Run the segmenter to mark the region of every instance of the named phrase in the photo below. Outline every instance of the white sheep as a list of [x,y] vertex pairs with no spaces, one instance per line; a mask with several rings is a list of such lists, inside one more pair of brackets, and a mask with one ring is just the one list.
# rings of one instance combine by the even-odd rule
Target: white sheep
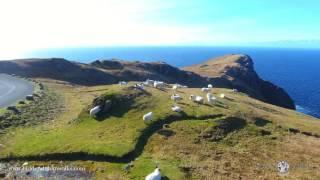
[[123,81],[121,81],[120,80],[119,85],[127,85],[127,82]]
[[171,100],[175,101],[179,101],[182,100],[181,96],[177,94],[173,94],[171,97]]
[[90,116],[95,117],[97,113],[99,113],[101,109],[101,107],[100,106],[96,106],[90,110]]
[[155,81],[153,80],[148,79],[143,83],[148,86],[153,86]]
[[189,87],[184,85],[178,84],[174,84],[176,85],[173,85],[172,89],[175,90],[182,88],[187,88]]
[[134,87],[140,89],[144,90],[142,89],[144,89],[144,85],[140,83],[136,84],[135,83]]
[[173,85],[172,88],[175,92],[179,87],[178,85]]
[[195,101],[201,103],[205,102],[204,101],[204,98],[200,96],[196,96]]
[[205,87],[200,90],[205,93],[211,92],[209,91],[212,89],[208,88],[205,88]]
[[158,81],[154,81],[154,87],[157,88],[162,89],[164,86],[164,82]]
[[173,110],[171,111],[177,112],[181,112],[182,110],[179,106],[174,105],[174,107],[173,105],[171,109]]
[[214,97],[211,93],[207,93],[207,100],[209,104],[213,104],[215,102],[216,98],[217,97]]
[[211,88],[209,89],[213,88],[212,84],[208,84],[208,88]]
[[221,93],[223,94],[220,94],[220,98],[223,98],[221,99],[225,98],[225,94]]
[[145,180],[161,180],[161,173],[159,168],[156,168],[153,172],[146,176]]
[[190,95],[190,100],[194,101],[194,102],[203,104],[204,102],[204,98],[200,96]]
[[150,112],[144,115],[143,116],[143,121],[146,122],[152,121],[153,116],[153,112]]

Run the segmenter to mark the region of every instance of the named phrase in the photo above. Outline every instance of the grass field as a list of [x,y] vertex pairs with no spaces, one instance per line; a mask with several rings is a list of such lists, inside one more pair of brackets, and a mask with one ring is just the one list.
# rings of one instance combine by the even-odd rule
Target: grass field
[[[170,110],[173,103],[170,99],[170,93],[152,88],[147,88],[147,93],[141,95],[135,98],[131,104],[125,102],[121,102],[118,107],[113,110],[108,118],[100,121],[96,120],[90,116],[85,108],[81,110],[78,118],[65,126],[58,129],[53,129],[49,131],[45,131],[41,128],[24,128],[19,130],[14,134],[18,134],[13,138],[8,138],[6,145],[8,148],[1,152],[2,156],[10,155],[11,156],[34,156],[42,154],[84,152],[91,154],[100,154],[120,157],[125,155],[134,149],[139,137],[150,125],[143,122],[142,117],[145,113],[152,111],[155,117],[155,121],[165,120],[172,116],[177,116],[176,120],[183,120],[183,116]],[[183,95],[183,100],[179,103],[186,114],[185,116],[193,116],[197,117],[203,116],[220,114],[223,108],[193,104],[189,104],[188,93],[196,93],[200,90],[190,89],[187,94],[186,90],[181,90],[180,94]],[[117,85],[108,86],[108,93],[103,95],[112,94],[137,94],[136,90],[130,90],[126,87],[122,87]]]
[[[227,94],[225,99],[218,98],[216,105],[199,105],[189,100],[190,93],[205,96],[199,89],[186,88],[180,89],[178,93],[184,99],[176,104],[183,109],[183,113],[172,112],[171,107],[174,103],[170,98],[174,91],[170,89],[160,90],[150,87],[141,92],[130,88],[133,83],[126,86],[112,85],[88,87],[76,86],[67,83],[41,79],[45,86],[63,98],[64,111],[52,120],[29,127],[24,126],[11,129],[5,134],[0,136],[0,141],[3,146],[0,150],[0,158],[4,160],[8,158],[15,161],[30,161],[33,165],[58,163],[61,159],[63,164],[83,166],[92,172],[97,179],[142,179],[158,165],[161,167],[163,175],[168,179],[234,179],[256,177],[271,179],[282,179],[275,169],[264,167],[270,164],[274,165],[281,160],[286,160],[293,164],[309,164],[307,169],[298,168],[285,178],[292,179],[304,177],[311,178],[320,177],[318,161],[320,163],[319,148],[311,150],[312,146],[319,147],[320,121],[308,116],[289,110],[260,102],[240,93],[236,93],[226,89],[212,89],[213,94],[217,96],[221,93]],[[98,120],[91,117],[87,112],[95,97],[105,98],[112,97],[114,103],[110,112]],[[154,120],[150,123],[144,123],[141,116],[150,111],[154,112]],[[129,171],[123,171],[124,166],[132,161],[133,165]],[[295,133],[292,129],[300,131]],[[168,127],[162,126],[168,123]]]

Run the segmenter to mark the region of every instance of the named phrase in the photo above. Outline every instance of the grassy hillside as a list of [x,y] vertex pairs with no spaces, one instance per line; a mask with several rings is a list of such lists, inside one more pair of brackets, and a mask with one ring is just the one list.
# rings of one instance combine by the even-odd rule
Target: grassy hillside
[[154,126],[151,124],[145,124],[141,117],[146,113],[152,111],[155,117],[154,122],[163,121],[162,125],[167,121],[183,120],[195,118],[210,119],[210,116],[217,117],[222,116],[221,112],[224,107],[204,105],[198,105],[190,102],[188,98],[190,93],[200,93],[200,89],[184,89],[179,92],[183,96],[183,100],[179,104],[184,110],[183,114],[171,112],[172,100],[170,100],[171,90],[161,91],[154,88],[146,88],[146,91],[140,91],[124,86],[112,85],[107,87],[107,91],[102,96],[115,95],[113,96],[121,95],[117,98],[121,98],[121,96],[136,96],[130,102],[126,99],[117,104],[117,105],[106,119],[96,120],[89,115],[86,108],[83,109],[78,118],[67,125],[61,128],[43,132],[41,128],[39,129],[31,128],[18,131],[16,137],[9,137],[6,143],[7,148],[1,152],[1,156],[29,156],[42,154],[59,153],[86,152],[90,154],[98,154],[115,156],[120,157],[125,155],[129,152],[133,150],[141,135],[148,134],[147,129]]
[[[32,126],[24,126],[12,129],[5,134],[0,136],[0,159],[7,161],[30,161],[34,165],[58,163],[61,159],[65,165],[76,165],[85,167],[93,173],[95,177],[103,179],[142,179],[158,165],[161,167],[163,175],[170,179],[234,179],[256,177],[271,179],[281,178],[275,169],[277,161],[286,160],[292,165],[308,165],[304,168],[293,168],[287,178],[319,178],[318,170],[320,161],[319,148],[320,121],[311,117],[290,110],[267,104],[249,97],[245,94],[234,92],[228,89],[212,89],[213,94],[217,96],[223,92],[227,97],[223,99],[219,98],[214,105],[205,104],[199,105],[189,100],[190,93],[205,96],[198,88],[189,88],[179,89],[177,93],[184,99],[176,104],[183,109],[182,113],[172,112],[171,108],[173,101],[169,98],[174,92],[169,88],[162,90],[148,87],[143,91],[132,88],[133,82],[126,86],[110,85],[89,87],[75,86],[62,82],[42,80],[47,87],[64,97],[64,112],[53,120]],[[113,105],[110,112],[97,119],[91,118],[87,111],[96,97],[107,99],[112,99]],[[154,112],[154,120],[150,123],[144,123],[141,116],[150,111]],[[134,164],[128,172],[123,170],[124,166],[130,162]]]
[[56,118],[56,116],[62,112],[64,107],[63,106],[63,98],[57,94],[47,88],[43,89],[39,83],[32,82],[34,87],[33,96],[33,100],[22,99],[8,109],[9,108],[0,108],[0,133],[4,133],[7,129],[16,127],[21,126],[33,126],[40,123],[50,121]]
[[24,59],[5,61],[0,61],[0,72],[9,74],[13,72],[17,75],[24,77],[35,78],[42,78],[58,80],[80,85],[87,86],[113,84],[122,81],[143,81],[147,79],[153,79],[167,82],[168,83],[178,83],[186,85],[190,87],[202,87],[208,84],[213,84],[217,87],[224,88],[235,88],[255,98],[268,103],[291,109],[295,109],[294,103],[290,96],[281,88],[263,80],[259,77],[255,71],[251,57],[247,55],[236,54],[219,57],[216,59],[210,60],[202,64],[185,67],[184,70],[170,65],[163,62],[143,62],[135,61],[107,60],[95,61],[89,64],[73,62],[60,58],[38,59]]

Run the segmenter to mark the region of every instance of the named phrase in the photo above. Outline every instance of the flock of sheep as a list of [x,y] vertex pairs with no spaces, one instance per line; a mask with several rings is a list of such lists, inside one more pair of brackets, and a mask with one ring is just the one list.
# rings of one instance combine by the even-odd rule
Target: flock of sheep
[[[216,102],[217,98],[211,94],[211,91],[213,87],[211,84],[208,84],[208,87],[201,88],[201,92],[206,93],[207,100],[209,104],[213,104]],[[147,85],[149,86],[153,85],[154,88],[163,88],[164,86],[164,82],[154,81],[152,80],[148,80],[142,84],[136,84],[135,87],[145,87],[142,85]],[[174,102],[178,102],[178,101],[182,100],[182,97],[178,94],[176,94],[176,91],[180,88],[187,88],[187,86],[183,86],[178,84],[176,84],[172,86],[173,91],[174,89],[174,94],[170,97]],[[145,180],[161,180],[161,173],[159,168],[157,167],[154,171],[147,176],[146,176]],[[191,94],[189,99],[196,103],[203,104],[204,104],[204,99],[202,96],[196,95]],[[153,112],[147,112],[149,113],[143,115],[143,121],[148,122],[148,121],[152,121],[153,116]],[[182,111],[181,107],[177,106],[176,103],[174,103],[174,104],[171,109],[175,112],[180,112]],[[220,94],[220,98],[225,98],[225,94]]]
[[[208,84],[208,87],[204,87],[200,90],[204,93],[206,93],[206,97],[209,104],[213,104],[215,103],[217,99],[211,92],[211,91],[213,87],[211,84]],[[154,88],[158,88],[160,89],[164,87],[165,85],[165,83],[160,81],[148,80],[144,82],[145,83],[135,85],[136,88],[143,88],[145,84],[146,85],[149,86],[153,86]],[[195,95],[191,94],[189,99],[194,102],[200,104],[204,104],[204,97],[197,95]],[[147,112],[149,113],[143,115],[143,120],[146,122],[152,121],[153,117],[153,112]],[[183,99],[182,98],[179,94],[174,93],[171,97],[171,101],[172,99],[175,103]],[[171,107],[172,111],[176,112],[180,112],[182,111],[181,107],[179,107],[176,103]],[[187,86],[183,86],[179,84],[176,84],[172,86],[172,88],[174,91],[175,92],[180,88],[187,88]],[[220,98],[224,98],[225,96],[224,94],[220,94]],[[123,81],[119,84],[124,85]]]
[[[178,84],[176,84],[172,86],[174,93],[170,98],[175,102],[173,106],[171,108],[173,112],[181,112],[182,108],[177,105],[176,102],[181,101],[182,97],[178,94],[176,93],[178,89],[183,88],[187,88],[187,86],[185,86]],[[165,83],[161,81],[157,81],[148,79],[144,82],[135,84],[134,87],[138,89],[144,89],[145,86],[153,87],[158,89],[162,89],[165,88],[166,84]],[[201,91],[206,94],[206,96],[208,104],[214,104],[217,100],[217,99],[211,92],[213,86],[210,84],[207,85],[209,86],[201,88]],[[160,170],[158,167],[144,179],[148,180],[161,180],[161,175]],[[191,94],[189,98],[192,101],[199,104],[204,104],[205,102],[204,97],[197,95],[195,95]],[[144,114],[142,118],[145,123],[152,121],[153,117],[153,112],[149,112],[145,114]],[[100,112],[101,108],[100,106],[95,106],[97,107],[93,107],[90,111],[90,115],[95,117],[97,113]],[[127,82],[123,81],[119,81],[119,85],[127,85]],[[219,97],[221,98],[225,98],[225,94],[220,94]]]

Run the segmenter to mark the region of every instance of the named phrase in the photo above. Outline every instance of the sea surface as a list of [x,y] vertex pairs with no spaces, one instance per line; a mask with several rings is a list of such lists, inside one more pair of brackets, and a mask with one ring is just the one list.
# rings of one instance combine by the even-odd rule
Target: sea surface
[[271,82],[285,89],[294,100],[298,111],[320,118],[320,49],[297,49],[275,48],[260,48],[238,47],[91,47],[89,48],[75,48],[53,49],[45,49],[31,52],[26,56],[31,57],[45,58],[54,57],[61,57],[70,60],[88,63],[94,60],[116,58],[114,59],[149,61],[164,61],[169,64],[180,67],[201,63],[211,58],[227,54],[241,53],[250,55],[254,61],[256,71],[262,78]]

